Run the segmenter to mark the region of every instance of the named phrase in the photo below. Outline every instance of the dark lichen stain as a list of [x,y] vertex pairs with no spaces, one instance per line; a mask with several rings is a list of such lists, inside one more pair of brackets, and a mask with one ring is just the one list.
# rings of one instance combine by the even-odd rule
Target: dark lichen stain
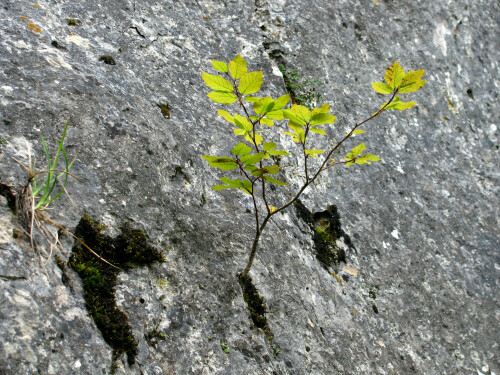
[[97,224],[88,216],[84,215],[75,229],[75,235],[100,256],[121,269],[114,268],[99,259],[78,242],[73,246],[72,255],[69,260],[69,266],[78,273],[83,282],[84,296],[89,313],[102,334],[104,339],[113,348],[113,363],[124,353],[128,354],[127,359],[130,365],[134,364],[137,353],[137,343],[134,337],[126,314],[119,310],[116,305],[115,288],[118,274],[121,270],[125,271],[135,266],[146,265],[164,261],[161,252],[148,244],[148,239],[142,230],[133,229],[128,225],[121,226],[121,234],[114,239],[102,233],[103,225]]
[[240,274],[238,278],[243,294],[244,301],[246,302],[252,320],[255,326],[263,330],[269,343],[274,351],[273,338],[274,340],[274,335],[269,326],[265,315],[268,310],[263,297],[259,293],[257,289],[254,285],[250,276],[244,276]]
[[64,50],[63,51],[67,50],[67,48],[59,43],[59,42],[55,40],[51,42],[51,45],[56,48],[60,50]]
[[112,56],[108,55],[104,55],[99,57],[99,61],[101,61],[105,63],[105,64],[112,65],[116,65],[116,61],[115,60]]
[[0,182],[0,195],[4,196],[6,198],[8,206],[15,215],[16,213],[16,197],[13,189],[10,185]]
[[316,256],[326,269],[333,265],[337,265],[341,262],[346,262],[346,256],[345,251],[336,244],[336,240],[342,238],[348,247],[353,247],[351,239],[342,229],[340,221],[340,216],[337,209],[334,205],[329,206],[326,211],[319,212],[312,214],[300,200],[296,200],[295,207],[298,215],[313,231],[313,240],[316,252]]

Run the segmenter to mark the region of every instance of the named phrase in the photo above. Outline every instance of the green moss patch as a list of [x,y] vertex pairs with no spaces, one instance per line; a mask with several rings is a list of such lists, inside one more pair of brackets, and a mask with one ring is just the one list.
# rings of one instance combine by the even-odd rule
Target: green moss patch
[[346,255],[344,250],[337,245],[336,241],[342,237],[344,241],[349,247],[353,247],[349,236],[342,229],[340,221],[340,216],[337,209],[334,205],[329,206],[327,210],[313,214],[308,210],[300,200],[296,200],[295,206],[298,216],[308,224],[313,231],[313,240],[316,252],[316,257],[323,265],[327,270],[328,267],[337,265],[341,262],[346,262]]
[[102,233],[103,225],[95,223],[89,216],[84,215],[75,229],[75,235],[100,256],[120,269],[115,268],[99,259],[77,241],[73,247],[72,254],[69,260],[70,267],[76,271],[82,279],[84,291],[84,297],[89,314],[101,332],[105,340],[113,350],[113,363],[124,353],[128,354],[127,359],[130,365],[134,364],[137,353],[137,343],[134,337],[126,314],[119,310],[116,304],[115,289],[118,274],[121,270],[125,271],[137,266],[141,266],[164,261],[161,252],[148,244],[148,239],[142,230],[134,229],[125,224],[121,229],[121,234],[114,239]]
[[252,281],[251,277],[247,275],[245,276],[240,275],[238,276],[240,287],[241,285],[244,300],[250,313],[251,318],[255,326],[263,330],[270,345],[276,351],[273,341],[274,335],[269,326],[265,315],[268,311],[264,298],[259,293]]

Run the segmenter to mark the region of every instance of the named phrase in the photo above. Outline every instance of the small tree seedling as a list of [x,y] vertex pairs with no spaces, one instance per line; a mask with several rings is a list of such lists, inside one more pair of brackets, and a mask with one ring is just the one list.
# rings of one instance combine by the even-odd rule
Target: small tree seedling
[[[318,176],[332,167],[343,164],[347,166],[369,164],[381,160],[375,155],[364,152],[366,148],[364,143],[357,145],[339,161],[331,158],[342,145],[354,135],[366,133],[361,127],[387,110],[405,110],[413,107],[416,103],[412,101],[403,102],[399,94],[414,92],[424,86],[426,81],[421,80],[424,74],[424,70],[406,72],[396,61],[385,71],[385,82],[374,82],[372,86],[375,92],[391,96],[377,111],[367,118],[354,125],[348,133],[340,136],[338,141],[326,149],[315,148],[314,144],[318,142],[318,137],[328,135],[323,126],[334,126],[336,116],[330,114],[330,106],[326,104],[310,109],[303,105],[293,104],[289,109],[290,95],[284,95],[277,98],[255,96],[263,84],[263,71],[248,72],[246,60],[239,55],[227,64],[221,61],[212,61],[212,66],[219,74],[202,73],[202,77],[206,85],[213,90],[206,95],[214,102],[225,105],[236,103],[242,112],[233,114],[221,109],[216,112],[232,126],[235,135],[244,138],[242,142],[237,143],[231,151],[232,156],[221,156],[201,155],[210,166],[225,171],[237,172],[238,178],[221,177],[222,184],[212,186],[213,190],[237,189],[252,197],[255,220],[255,236],[249,252],[249,259],[240,276],[246,276],[251,268],[257,251],[260,238],[271,217],[286,209],[298,199],[307,187],[317,180]],[[291,155],[288,151],[281,149],[275,142],[269,141],[275,122],[285,120],[289,130],[284,132],[297,146],[295,151],[303,161],[303,179],[301,187],[285,203],[280,206],[270,201],[268,189],[270,184],[282,187],[288,184],[277,178],[281,168],[273,162],[276,156],[285,157]]]

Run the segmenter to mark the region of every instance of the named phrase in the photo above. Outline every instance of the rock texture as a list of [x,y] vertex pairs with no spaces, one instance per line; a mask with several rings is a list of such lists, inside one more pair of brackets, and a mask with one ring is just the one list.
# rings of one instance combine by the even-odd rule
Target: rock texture
[[[19,186],[26,182],[26,173],[10,156],[27,163],[26,140],[43,165],[41,134],[54,146],[68,118],[67,151],[79,155],[72,171],[83,181],[67,185],[72,201],[65,199],[53,205],[52,218],[68,228],[75,228],[84,212],[103,223],[114,238],[123,222],[144,229],[155,247],[168,250],[165,263],[120,272],[116,289],[117,305],[127,315],[139,349],[132,366],[123,354],[112,370],[112,352],[86,311],[80,278],[71,270],[62,271],[41,245],[42,260],[34,253],[25,234],[14,240],[16,220],[1,197],[0,255],[0,374],[9,374],[225,374],[500,374],[498,297],[500,265],[499,204],[499,5],[497,1],[400,2],[388,1],[251,0],[119,1],[4,0],[0,6],[0,135],[10,142],[1,145],[0,170],[1,183]],[[334,278],[317,258],[311,227],[293,208],[277,216],[266,230],[251,276],[269,309],[268,324],[275,337],[271,348],[263,333],[253,327],[235,274],[244,267],[254,228],[250,200],[234,192],[214,192],[210,188],[221,177],[197,155],[229,152],[234,138],[216,114],[199,73],[210,70],[210,59],[229,60],[240,52],[253,70],[264,70],[266,93],[275,97],[286,93],[278,63],[325,82],[319,89],[339,119],[330,136],[341,136],[352,123],[374,112],[384,100],[370,89],[395,59],[406,69],[426,69],[427,86],[415,95],[418,106],[402,113],[391,113],[369,125],[363,138],[368,149],[384,160],[376,165],[336,169],[306,191],[302,203],[313,215],[335,204],[344,234],[352,240]],[[301,181],[293,172],[296,158],[291,157],[283,175],[292,191]],[[60,233],[66,252],[59,254],[63,261],[70,255],[73,239]],[[276,139],[291,148],[286,136],[277,134]],[[284,192],[275,192],[275,200],[284,200]]]

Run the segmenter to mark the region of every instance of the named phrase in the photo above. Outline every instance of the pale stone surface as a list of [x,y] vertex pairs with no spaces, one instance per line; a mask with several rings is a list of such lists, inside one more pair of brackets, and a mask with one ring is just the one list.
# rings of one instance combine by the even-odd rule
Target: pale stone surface
[[[73,229],[85,210],[95,219],[102,219],[113,234],[124,221],[145,229],[156,247],[169,249],[166,263],[121,274],[116,294],[119,307],[127,314],[140,349],[136,363],[130,369],[123,359],[117,374],[443,374],[466,373],[498,374],[500,240],[498,216],[500,176],[499,159],[499,5],[497,1],[397,2],[293,0],[175,1],[90,0],[84,2],[5,0],[0,7],[0,133],[12,142],[1,146],[0,175],[2,181],[19,186],[26,181],[25,172],[10,157],[26,162],[25,136],[43,165],[41,133],[53,146],[69,117],[70,123],[66,144],[70,156],[80,153],[72,171],[83,180],[69,182],[68,189],[76,207],[66,200],[53,205],[52,218]],[[251,277],[270,308],[268,319],[280,352],[276,358],[263,335],[253,328],[235,275],[245,263],[254,228],[250,200],[237,193],[211,191],[221,174],[209,168],[199,154],[227,154],[236,140],[209,100],[199,72],[211,70],[210,59],[227,60],[241,52],[253,70],[264,70],[264,93],[275,97],[286,93],[277,65],[283,63],[307,76],[326,81],[320,90],[338,118],[328,134],[338,138],[352,124],[377,110],[384,98],[371,90],[371,82],[381,80],[385,70],[396,59],[406,70],[426,69],[427,86],[411,97],[419,106],[401,113],[391,113],[367,126],[368,133],[356,138],[384,160],[376,165],[336,169],[306,191],[302,203],[314,213],[336,205],[352,245],[337,273],[346,278],[339,282],[316,260],[311,231],[293,208],[275,218],[264,234]],[[1,228],[0,273],[26,279],[0,279],[0,374],[101,374],[110,372],[111,352],[86,312],[78,277],[69,271],[70,285],[63,284],[61,272],[51,260],[43,269],[25,238],[4,243],[5,229]],[[300,183],[292,157],[282,176],[294,190]],[[153,348],[143,336],[157,326],[168,336]],[[16,223],[2,200],[1,226]],[[158,103],[170,104],[170,119],[161,113]],[[290,149],[294,146],[280,133],[274,138]],[[68,26],[67,18],[80,19],[81,26]],[[116,66],[99,59],[111,55]],[[222,352],[220,343],[227,343],[230,353]],[[278,191],[275,198],[282,202],[286,195]],[[62,241],[70,252],[71,240]],[[42,30],[33,32],[32,22]]]

